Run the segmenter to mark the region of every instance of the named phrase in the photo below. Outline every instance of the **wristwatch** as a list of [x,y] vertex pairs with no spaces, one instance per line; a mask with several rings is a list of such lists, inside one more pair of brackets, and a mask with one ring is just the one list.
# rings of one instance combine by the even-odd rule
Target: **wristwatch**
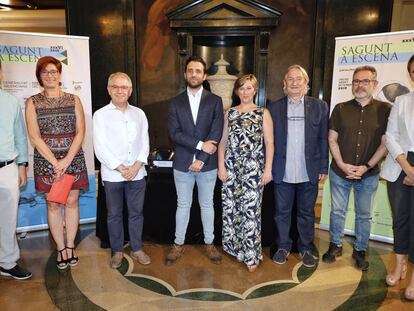
[[371,169],[372,169],[372,167],[367,161],[364,165],[367,167],[368,171]]
[[28,162],[22,162],[17,164],[19,165],[17,166],[23,166],[28,167]]

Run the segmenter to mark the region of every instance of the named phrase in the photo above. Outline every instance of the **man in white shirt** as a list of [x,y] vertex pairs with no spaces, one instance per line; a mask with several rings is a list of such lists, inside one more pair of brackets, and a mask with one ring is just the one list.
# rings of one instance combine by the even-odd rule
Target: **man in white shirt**
[[213,201],[215,184],[217,177],[217,144],[221,139],[223,127],[223,105],[220,97],[209,92],[202,87],[203,82],[206,78],[206,65],[203,59],[194,55],[186,60],[184,76],[187,83],[187,89],[172,99],[169,106],[168,121],[168,126],[170,138],[175,144],[175,151],[173,163],[174,180],[177,192],[176,228],[174,244],[165,261],[167,265],[172,265],[182,256],[184,249],[185,236],[190,216],[194,185],[197,184],[198,192],[198,200],[200,205],[206,253],[211,262],[221,264],[221,256],[213,245],[214,237],[214,206]]
[[112,102],[95,112],[93,119],[94,129],[93,128],[95,153],[101,164],[101,173],[105,191],[108,214],[108,232],[112,252],[111,267],[115,269],[122,265],[124,236],[123,227],[123,203],[125,198],[128,210],[128,219],[131,253],[132,258],[145,265],[151,263],[149,256],[142,250],[143,244],[142,240],[143,220],[143,207],[146,185],[145,179],[146,171],[144,166],[147,162],[149,150],[148,121],[143,111],[136,107],[129,105],[128,100],[132,92],[132,82],[128,75],[119,71],[110,75],[107,88]]

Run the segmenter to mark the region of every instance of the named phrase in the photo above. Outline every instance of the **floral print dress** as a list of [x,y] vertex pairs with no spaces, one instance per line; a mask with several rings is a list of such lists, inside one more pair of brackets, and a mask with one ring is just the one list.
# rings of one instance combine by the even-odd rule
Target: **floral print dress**
[[230,108],[228,115],[228,139],[225,154],[225,164],[229,178],[223,183],[222,192],[223,222],[223,250],[247,265],[256,265],[262,260],[261,233],[261,207],[263,191],[263,187],[260,182],[263,175],[264,167],[263,122],[264,108],[258,107],[252,111],[243,113],[234,108]]
[[[62,159],[67,155],[76,134],[75,95],[66,92],[62,96],[54,98],[45,96],[40,93],[31,97],[36,111],[38,124],[41,136],[45,143],[53,153],[57,159]],[[34,171],[35,189],[40,192],[49,192],[54,179],[54,175],[53,166],[34,148]],[[65,172],[75,176],[75,180],[72,186],[72,190],[86,189],[89,185],[86,164],[82,147],[77,153]]]

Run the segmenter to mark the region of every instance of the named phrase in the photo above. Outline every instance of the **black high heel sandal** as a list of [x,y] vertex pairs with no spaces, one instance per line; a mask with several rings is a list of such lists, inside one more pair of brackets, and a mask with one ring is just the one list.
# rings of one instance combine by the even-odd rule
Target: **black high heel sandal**
[[67,261],[70,266],[75,266],[77,265],[79,261],[79,257],[78,256],[74,256],[74,253],[75,247],[70,247],[66,246],[67,249],[71,250],[71,257],[68,258]]
[[[68,263],[67,259],[64,259],[63,255],[63,251],[67,250],[66,249],[66,247],[61,250],[57,250],[58,254],[57,258],[56,259],[56,264],[58,269],[62,270],[67,268],[68,267]],[[60,253],[61,260],[59,260],[57,259],[59,255]]]

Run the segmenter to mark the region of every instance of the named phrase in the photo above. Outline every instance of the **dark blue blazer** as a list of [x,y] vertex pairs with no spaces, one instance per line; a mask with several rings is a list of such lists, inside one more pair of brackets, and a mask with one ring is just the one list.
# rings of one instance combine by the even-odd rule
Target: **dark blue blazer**
[[[318,183],[319,178],[319,174],[327,174],[329,162],[328,135],[328,127],[329,111],[327,103],[321,100],[307,96],[304,97],[305,125],[305,153],[306,167],[309,179],[311,183]],[[287,98],[286,96],[276,101],[271,103],[268,107],[272,117],[274,129],[274,133],[275,147],[272,171],[273,178],[275,183],[281,183],[285,174],[287,141]]]
[[223,128],[224,117],[222,99],[218,96],[207,91],[203,90],[196,122],[194,122],[190,106],[187,90],[172,99],[169,106],[168,121],[169,136],[175,144],[175,151],[173,163],[173,168],[183,172],[188,172],[189,167],[193,161],[193,157],[204,162],[203,171],[209,171],[217,168],[218,157],[216,152],[211,155],[195,148],[199,141],[215,140],[218,144],[221,139]]

